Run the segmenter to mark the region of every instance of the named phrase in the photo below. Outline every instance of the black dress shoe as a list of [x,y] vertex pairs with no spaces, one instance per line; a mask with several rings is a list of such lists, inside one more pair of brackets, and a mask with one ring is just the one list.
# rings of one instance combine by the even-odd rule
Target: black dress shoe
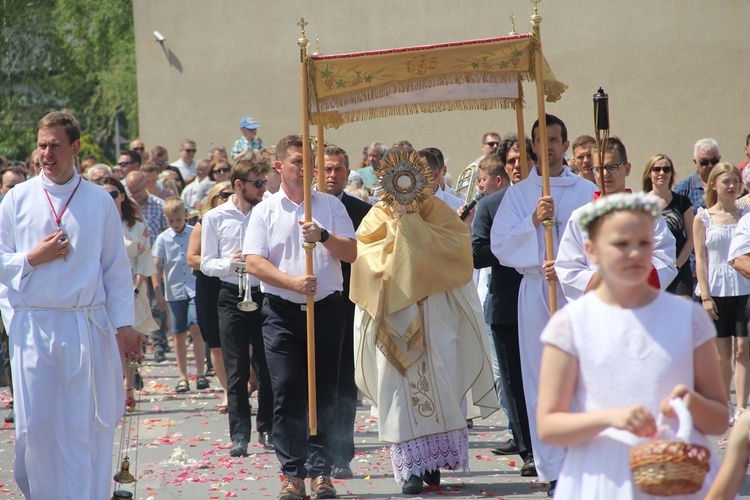
[[434,470],[425,472],[423,476],[423,480],[427,485],[434,486],[439,486],[440,482],[440,472],[439,468]]
[[166,360],[167,359],[164,351],[162,350],[155,350],[154,355],[154,360],[156,363],[160,363]]
[[490,451],[496,455],[515,455],[519,453],[518,447],[513,439],[509,439],[509,440],[495,448]]
[[554,481],[550,481],[550,486],[548,491],[547,494],[548,497],[554,497],[557,481],[558,480],[552,480]]
[[530,455],[524,463],[520,470],[520,475],[523,477],[537,477],[538,475],[535,465],[534,458]]
[[247,449],[248,445],[247,441],[243,440],[238,440],[233,442],[233,445],[230,451],[230,457],[245,457],[249,455]]
[[139,371],[136,370],[134,376],[134,386],[135,390],[142,390],[144,386],[143,380],[139,372]]
[[14,414],[13,410],[9,410],[11,411],[4,417],[4,422],[7,423],[14,423]]
[[337,463],[332,469],[331,477],[335,479],[353,479],[353,473],[348,463]]
[[273,436],[271,432],[260,432],[258,439],[259,444],[266,450],[276,450],[273,442]]
[[416,476],[412,475],[408,479],[402,486],[402,494],[411,495],[417,495],[422,493],[422,479],[420,476]]

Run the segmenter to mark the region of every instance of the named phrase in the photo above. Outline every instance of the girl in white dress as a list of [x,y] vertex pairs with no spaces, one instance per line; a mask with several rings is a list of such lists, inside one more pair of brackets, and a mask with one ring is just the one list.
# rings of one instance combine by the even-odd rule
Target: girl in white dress
[[[750,348],[748,342],[748,295],[750,291],[750,282],[734,269],[729,258],[729,248],[740,218],[747,212],[748,208],[738,208],[735,202],[742,188],[741,173],[729,163],[720,163],[712,168],[704,193],[707,209],[699,208],[694,221],[694,239],[695,245],[697,286],[696,293],[700,297],[704,309],[714,321],[717,333],[716,344],[725,393],[729,397],[731,383],[734,378],[737,408],[735,412],[730,411],[730,425],[747,406],[750,389]],[[734,377],[732,371],[734,357]]]
[[[565,499],[601,498],[612,499],[650,498],[638,490],[633,482],[629,466],[629,449],[642,438],[657,437],[656,415],[665,413],[666,422],[676,430],[677,420],[667,400],[681,397],[692,415],[694,427],[690,441],[710,448],[705,434],[722,435],[728,427],[728,411],[714,344],[715,331],[710,319],[700,306],[687,299],[654,289],[648,285],[653,245],[653,219],[662,208],[657,197],[643,193],[633,194],[622,193],[601,198],[580,215],[579,223],[590,235],[584,246],[589,260],[599,265],[601,280],[596,289],[555,313],[542,334],[543,350],[537,419],[541,440],[551,445],[567,447],[567,453],[554,497]],[[711,456],[711,468],[702,490],[693,498],[704,498],[718,467],[716,458]]]

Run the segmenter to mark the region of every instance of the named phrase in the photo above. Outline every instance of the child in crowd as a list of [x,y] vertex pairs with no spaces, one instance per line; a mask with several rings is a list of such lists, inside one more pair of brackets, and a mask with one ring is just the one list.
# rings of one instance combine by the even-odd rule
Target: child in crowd
[[[668,424],[676,431],[677,421],[668,399],[682,398],[693,418],[691,442],[710,447],[705,435],[721,435],[728,427],[728,409],[714,344],[715,328],[701,306],[689,300],[655,289],[648,284],[654,241],[653,223],[662,208],[657,197],[643,193],[635,194],[621,193],[602,198],[580,212],[578,223],[589,236],[584,246],[589,260],[600,266],[601,281],[596,288],[554,315],[542,334],[543,353],[537,418],[541,440],[551,445],[569,447],[555,493],[557,499],[593,498],[626,499],[645,497],[634,484],[629,466],[629,449],[643,438],[657,437],[656,414],[664,412]],[[711,467],[702,489],[694,498],[704,498],[718,469],[718,460],[712,455]]]
[[196,386],[198,390],[207,389],[211,386],[205,376],[205,344],[198,326],[195,304],[195,288],[196,278],[187,262],[187,251],[190,234],[194,228],[186,224],[187,211],[182,199],[178,197],[169,197],[164,204],[164,212],[169,228],[156,237],[152,253],[158,275],[165,274],[166,299],[168,303],[172,320],[172,331],[178,368],[181,378],[174,390],[179,393],[189,392],[190,388],[187,371],[187,332],[189,328],[193,343],[197,377]]

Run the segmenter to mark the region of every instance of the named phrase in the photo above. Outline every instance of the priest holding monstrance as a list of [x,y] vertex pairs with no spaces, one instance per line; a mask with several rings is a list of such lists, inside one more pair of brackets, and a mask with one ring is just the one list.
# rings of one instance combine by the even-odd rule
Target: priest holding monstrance
[[411,148],[401,147],[388,150],[376,171],[382,188],[380,201],[363,220],[358,230],[358,257],[352,266],[350,298],[358,306],[355,318],[356,384],[377,407],[380,440],[389,443],[395,478],[405,494],[420,494],[424,483],[436,486],[440,481],[440,468],[468,470],[468,441],[467,418],[486,417],[499,407],[494,388],[479,298],[472,280],[473,271],[470,235],[466,226],[444,202],[433,196],[432,176],[424,158]]

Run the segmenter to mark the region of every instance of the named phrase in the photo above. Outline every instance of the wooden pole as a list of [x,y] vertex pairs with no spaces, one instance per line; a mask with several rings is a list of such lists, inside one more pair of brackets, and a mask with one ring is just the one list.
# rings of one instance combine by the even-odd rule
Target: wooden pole
[[521,177],[523,180],[528,176],[529,170],[528,160],[526,148],[525,135],[525,129],[523,111],[523,105],[522,84],[519,77],[518,85],[519,89],[519,93],[518,97],[515,101],[515,108],[517,121],[518,137],[518,146],[520,155]]
[[325,154],[324,128],[323,124],[317,124],[317,164],[318,168],[317,181],[317,190],[320,192],[326,192],[325,185],[325,164],[324,162]]
[[[534,14],[531,18],[535,38],[539,45],[539,49],[535,55],[535,75],[539,121],[539,126],[537,132],[539,134],[540,144],[538,148],[538,164],[541,168],[542,182],[542,196],[551,196],[547,134],[544,88],[543,59],[543,54],[541,46],[540,29],[542,18],[538,15],[536,1]],[[545,231],[545,259],[551,261],[555,259],[553,237],[553,229],[556,223],[554,218],[542,220]],[[557,309],[556,281],[548,281],[548,289],[550,314],[554,314]]]
[[[298,24],[301,28],[301,38],[297,40],[300,48],[301,70],[302,126],[303,162],[304,204],[304,223],[312,222],[311,188],[312,172],[309,125],[307,62],[307,48],[310,42],[305,36],[305,28],[307,24],[303,17]],[[308,396],[308,414],[310,435],[317,435],[317,408],[315,348],[314,296],[307,296],[306,300],[307,342],[307,374]],[[306,275],[314,275],[313,264],[313,251],[316,243],[303,243],[306,259]]]

